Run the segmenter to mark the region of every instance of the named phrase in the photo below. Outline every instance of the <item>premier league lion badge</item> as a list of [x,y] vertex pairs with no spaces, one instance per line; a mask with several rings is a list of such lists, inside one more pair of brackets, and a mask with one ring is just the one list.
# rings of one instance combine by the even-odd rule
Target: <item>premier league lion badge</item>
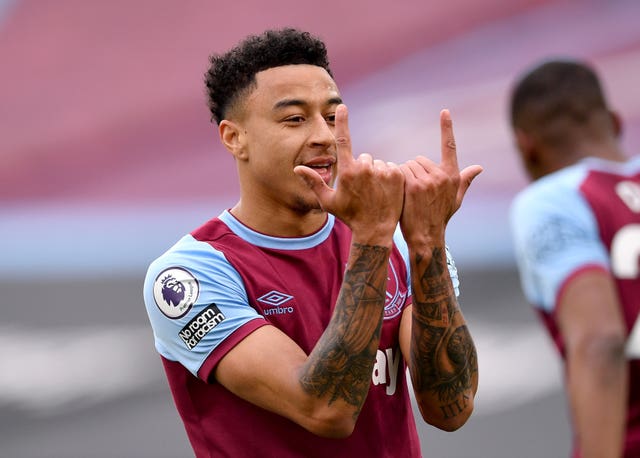
[[180,318],[186,314],[197,300],[199,293],[199,285],[196,279],[190,272],[185,269],[177,267],[172,267],[161,272],[156,278],[153,289],[153,293],[156,304],[162,313],[169,318],[174,319]]

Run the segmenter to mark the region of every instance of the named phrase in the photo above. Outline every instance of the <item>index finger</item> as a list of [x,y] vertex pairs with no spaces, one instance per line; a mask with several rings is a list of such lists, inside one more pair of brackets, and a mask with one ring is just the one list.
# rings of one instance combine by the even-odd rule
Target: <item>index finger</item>
[[451,116],[448,109],[443,109],[440,114],[441,134],[441,163],[444,165],[451,166],[458,170],[457,154],[456,145],[453,129]]
[[348,124],[348,111],[346,105],[341,104],[336,107],[335,118],[335,138],[337,150],[338,167],[341,164],[345,164],[353,161],[352,148]]

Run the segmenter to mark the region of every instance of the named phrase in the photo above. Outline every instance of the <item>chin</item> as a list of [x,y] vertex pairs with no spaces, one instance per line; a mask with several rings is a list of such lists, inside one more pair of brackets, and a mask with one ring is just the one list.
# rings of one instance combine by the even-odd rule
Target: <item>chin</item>
[[296,211],[301,214],[306,214],[312,212],[317,213],[324,212],[320,204],[317,199],[313,198],[311,199],[305,198],[301,196],[297,196],[293,206]]

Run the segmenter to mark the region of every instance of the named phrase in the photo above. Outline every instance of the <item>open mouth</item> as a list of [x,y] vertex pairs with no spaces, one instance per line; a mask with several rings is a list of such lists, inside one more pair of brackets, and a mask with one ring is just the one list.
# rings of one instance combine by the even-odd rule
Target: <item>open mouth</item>
[[325,163],[327,164],[323,164],[305,165],[308,167],[319,172],[320,173],[324,171],[330,171],[332,167],[333,164],[329,163]]
[[326,158],[318,158],[304,163],[304,165],[310,168],[318,173],[326,184],[329,184],[332,178],[333,168],[336,159],[324,157]]

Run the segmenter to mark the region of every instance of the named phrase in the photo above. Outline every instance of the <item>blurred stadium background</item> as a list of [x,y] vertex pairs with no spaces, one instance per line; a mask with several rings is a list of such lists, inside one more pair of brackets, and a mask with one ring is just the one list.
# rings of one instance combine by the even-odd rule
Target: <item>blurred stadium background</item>
[[559,366],[551,346],[522,297],[515,269],[507,223],[509,201],[525,182],[512,146],[507,117],[508,90],[515,76],[540,59],[559,55],[590,60],[602,74],[609,97],[625,121],[623,145],[630,154],[640,151],[640,27],[640,3],[635,0],[585,1],[521,0],[462,0],[436,1],[329,0],[315,4],[289,1],[117,0],[106,2],[80,0],[0,0],[0,393],[0,458],[183,457],[193,456],[171,400],[144,311],[141,288],[147,264],[183,234],[234,203],[237,193],[233,161],[220,147],[204,101],[202,77],[210,53],[225,50],[246,35],[274,27],[297,26],[325,38],[337,81],[350,111],[354,149],[399,162],[417,154],[439,155],[438,112],[445,107],[452,111],[461,165],[482,164],[486,170],[474,183],[463,206],[450,223],[448,240],[463,280],[461,302],[478,346],[481,378],[475,414],[461,430],[451,434],[420,426],[425,457],[568,457],[570,435]]

